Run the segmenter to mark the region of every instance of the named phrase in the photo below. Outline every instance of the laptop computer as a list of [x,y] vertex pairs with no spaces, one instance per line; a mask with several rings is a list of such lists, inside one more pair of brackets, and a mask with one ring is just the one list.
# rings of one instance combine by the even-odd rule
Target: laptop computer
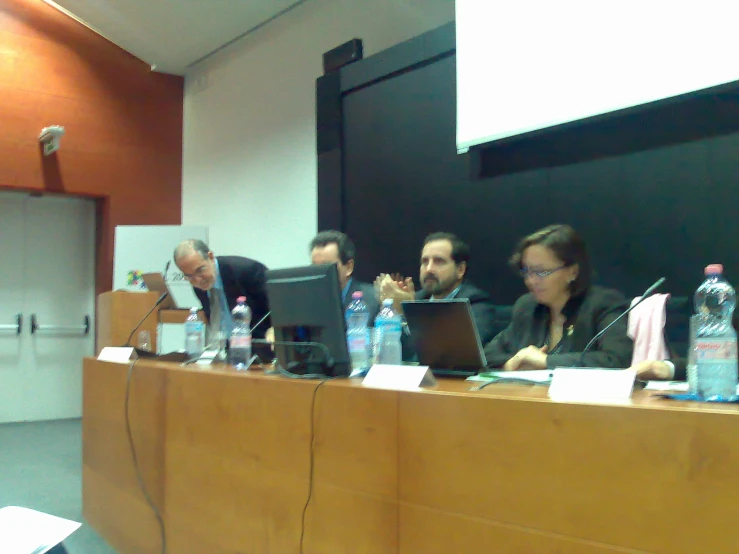
[[468,299],[453,299],[440,301],[406,301],[402,303],[411,336],[420,364],[429,366],[434,375],[468,377],[474,375],[486,366],[486,360]]
[[151,292],[155,292],[161,295],[166,292],[168,293],[167,298],[162,302],[161,307],[164,309],[178,309],[179,307],[162,273],[154,272],[156,273],[145,273],[142,275],[142,279],[147,288]]

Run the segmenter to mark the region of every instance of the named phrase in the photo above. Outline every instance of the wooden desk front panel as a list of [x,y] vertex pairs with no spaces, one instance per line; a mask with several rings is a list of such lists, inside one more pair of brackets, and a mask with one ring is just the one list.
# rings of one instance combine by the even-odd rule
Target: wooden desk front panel
[[258,553],[287,554],[298,552],[302,510],[308,495],[310,440],[310,419],[312,395],[319,382],[290,380],[218,370],[187,370],[178,368],[168,371],[166,470],[167,480],[166,496],[168,540],[171,552],[182,554]]
[[[139,487],[135,472],[125,426],[124,405],[128,365],[100,362],[86,357],[83,364],[83,510],[85,518],[121,553],[156,554],[160,552],[159,527]],[[138,362],[134,367],[131,383],[130,408],[131,427],[143,480],[152,499],[161,510],[164,506],[164,451],[165,447],[164,420],[166,387],[164,370],[159,366]]]
[[[554,403],[547,400],[426,393],[400,394],[400,448],[401,552],[449,552],[460,545],[458,528],[465,527],[465,543],[494,552],[609,552],[612,547],[663,554],[734,552],[735,547],[727,542],[739,520],[739,508],[731,493],[739,484],[736,462],[739,457],[739,418],[735,408],[713,412],[701,405],[693,409],[648,399],[643,392],[632,407]],[[564,538],[582,544],[580,548],[558,546]],[[540,543],[543,536],[558,537],[543,548]],[[431,536],[436,549],[428,550]]]
[[353,381],[344,380],[327,383],[318,391],[316,402],[316,417],[314,484],[313,493],[306,520],[305,553],[388,554],[398,551],[398,477],[397,466],[398,444],[398,392],[361,388]]
[[[305,529],[304,554],[383,553],[609,554],[618,552],[665,554],[734,552],[734,529],[739,513],[733,498],[737,485],[739,407],[673,404],[639,394],[629,407],[549,403],[544,389],[507,386],[470,394],[466,382],[442,381],[436,391],[402,393],[362,388],[356,381],[341,380],[320,385],[315,401],[314,486]],[[147,485],[164,513],[170,552],[181,554],[298,554],[302,511],[307,498],[310,472],[311,403],[318,383],[216,369],[195,369],[141,360],[135,367],[131,399],[133,431]],[[123,419],[126,365],[85,360],[84,439],[84,510],[86,518],[123,554],[158,553],[158,530],[153,515],[144,502],[134,476]]]
[[399,552],[418,554],[476,554],[480,553],[503,554],[648,554],[643,552],[584,541],[550,533],[539,532],[528,528],[524,528],[410,504],[400,503],[400,524],[401,528]]

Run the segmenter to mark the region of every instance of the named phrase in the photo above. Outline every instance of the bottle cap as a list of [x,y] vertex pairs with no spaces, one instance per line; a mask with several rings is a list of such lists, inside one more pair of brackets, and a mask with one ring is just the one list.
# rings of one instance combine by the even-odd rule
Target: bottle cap
[[246,302],[246,298],[245,296],[241,296],[237,298],[237,303],[244,303]]
[[352,293],[352,298],[354,299],[361,298],[363,297],[363,293],[360,291],[356,291]]
[[723,272],[723,265],[721,264],[709,264],[705,269],[705,275],[713,275],[722,274]]
[[383,300],[383,306],[390,306],[393,304],[393,300],[389,298],[387,298]]

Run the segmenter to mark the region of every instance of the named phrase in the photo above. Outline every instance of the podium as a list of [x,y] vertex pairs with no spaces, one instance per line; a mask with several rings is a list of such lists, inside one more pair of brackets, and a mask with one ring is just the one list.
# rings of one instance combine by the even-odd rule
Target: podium
[[[133,292],[120,290],[102,293],[98,297],[96,325],[97,326],[96,353],[99,354],[102,348],[110,346],[121,346],[125,344],[131,332],[141,319],[154,305],[160,295],[156,292]],[[140,330],[145,330],[149,332],[152,351],[156,352],[157,343],[158,310],[155,310],[140,327],[132,339],[132,345],[137,346],[137,335]]]
[[[102,348],[110,346],[123,346],[134,328],[154,305],[159,297],[159,293],[153,292],[132,292],[123,290],[103,292],[98,297],[96,325],[97,324],[96,354],[99,354]],[[137,346],[139,330],[148,330],[153,353],[158,351],[158,324],[184,324],[190,310],[182,309],[165,309],[161,307],[150,314],[131,339],[132,346]],[[202,320],[206,320],[201,309],[199,313]]]

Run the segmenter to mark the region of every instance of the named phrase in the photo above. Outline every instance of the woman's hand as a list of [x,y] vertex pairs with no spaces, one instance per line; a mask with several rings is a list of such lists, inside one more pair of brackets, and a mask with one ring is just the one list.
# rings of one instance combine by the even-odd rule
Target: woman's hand
[[663,361],[657,360],[648,360],[635,364],[630,369],[636,370],[636,378],[642,380],[668,380],[673,378],[673,371],[668,364]]
[[547,357],[546,352],[549,346],[538,347],[531,345],[521,350],[504,364],[502,369],[505,371],[528,370],[547,369]]

